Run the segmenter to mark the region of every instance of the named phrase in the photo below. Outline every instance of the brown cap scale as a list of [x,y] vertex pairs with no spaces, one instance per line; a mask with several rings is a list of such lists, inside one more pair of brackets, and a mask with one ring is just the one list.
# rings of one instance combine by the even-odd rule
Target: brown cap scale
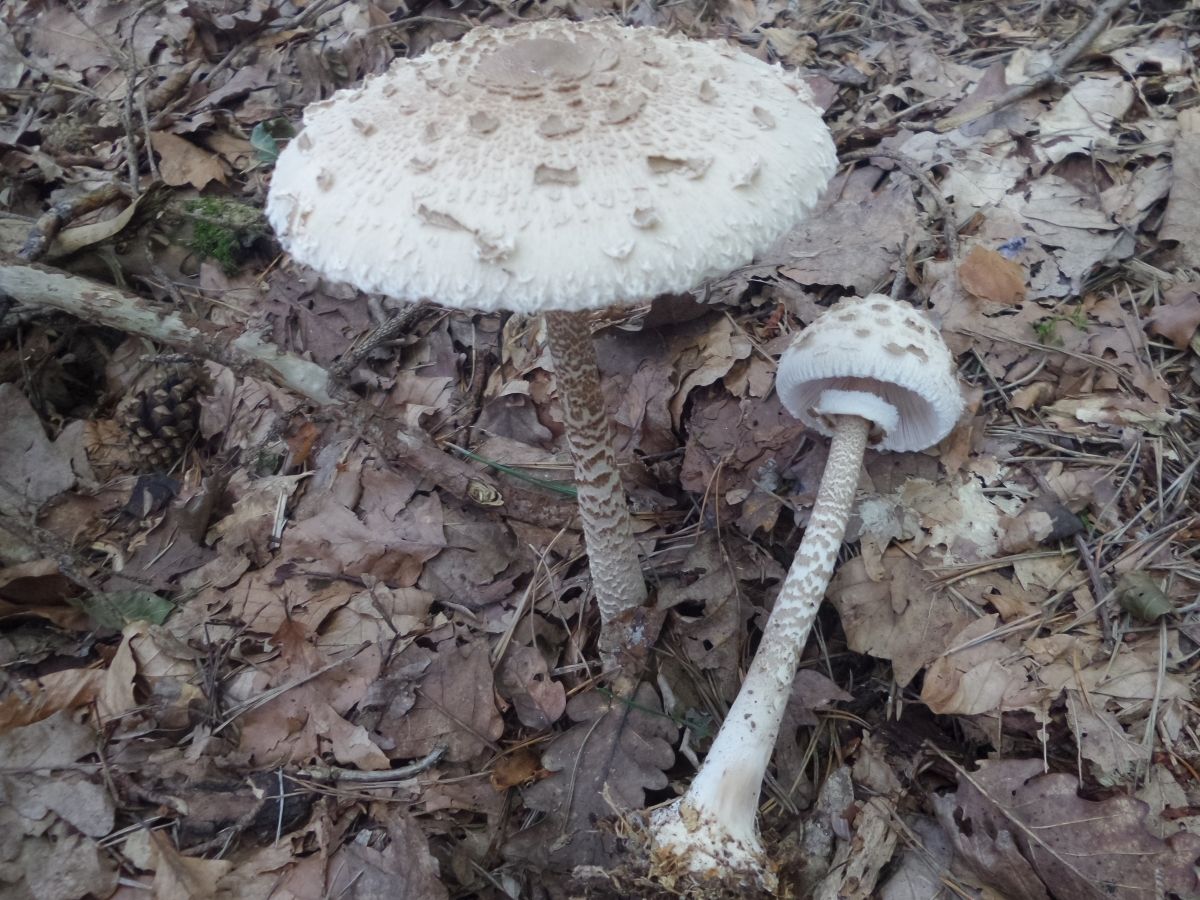
[[837,164],[832,139],[800,78],[717,42],[700,42],[602,19],[584,24],[550,19],[501,29],[480,27],[413,60],[399,60],[385,73],[306,110],[304,129],[278,159],[267,207],[267,215],[288,252],[324,274],[366,290],[472,309],[544,312],[575,466],[580,509],[598,603],[605,624],[646,601],[646,593],[603,407],[586,311],[687,289],[745,264],[803,218],[814,205]]

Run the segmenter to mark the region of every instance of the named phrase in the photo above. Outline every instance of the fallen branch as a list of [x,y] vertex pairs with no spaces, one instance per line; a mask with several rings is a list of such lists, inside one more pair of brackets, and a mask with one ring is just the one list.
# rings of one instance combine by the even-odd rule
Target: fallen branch
[[237,373],[278,384],[317,405],[335,410],[345,421],[386,455],[411,467],[466,504],[502,509],[505,514],[533,524],[560,527],[571,519],[575,505],[555,502],[546,492],[516,484],[499,485],[491,476],[440,450],[428,436],[382,418],[377,410],[340,385],[326,368],[287,352],[236,325],[220,326],[174,309],[158,306],[134,294],[59,270],[0,254],[0,294],[7,294],[20,303],[51,307],[84,320],[163,343],[190,356],[215,361]]
[[126,196],[125,192],[116,184],[108,184],[88,193],[61,201],[52,205],[50,209],[37,219],[18,255],[21,259],[32,262],[41,259],[49,249],[54,239],[65,224],[83,215],[101,208]]
[[1063,49],[1050,66],[1028,82],[1014,86],[1002,94],[989,100],[970,110],[945,117],[934,124],[934,129],[941,134],[950,131],[1016,103],[1062,78],[1068,68],[1082,55],[1120,9],[1129,4],[1129,0],[1107,0],[1095,10],[1089,23]]

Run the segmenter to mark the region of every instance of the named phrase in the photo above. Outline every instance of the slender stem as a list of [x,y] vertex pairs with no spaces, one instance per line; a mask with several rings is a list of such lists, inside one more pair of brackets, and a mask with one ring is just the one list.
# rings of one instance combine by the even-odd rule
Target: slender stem
[[764,635],[743,684],[705,760],[683,803],[720,812],[720,821],[732,834],[756,834],[755,819],[761,786],[774,747],[803,648],[830,579],[845,532],[847,518],[859,478],[870,422],[857,416],[843,416],[838,419],[811,520],[769,618]]
[[575,466],[577,496],[596,599],[605,628],[625,611],[645,605],[647,592],[616,460],[613,440],[600,387],[597,359],[586,312],[549,312],[545,316],[549,346],[555,362],[559,396],[563,407],[564,423]]

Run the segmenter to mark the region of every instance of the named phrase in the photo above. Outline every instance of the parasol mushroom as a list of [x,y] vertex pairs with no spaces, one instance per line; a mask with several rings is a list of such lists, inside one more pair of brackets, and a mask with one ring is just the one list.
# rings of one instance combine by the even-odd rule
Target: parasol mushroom
[[306,109],[304,129],[278,159],[266,211],[286,250],[327,277],[406,300],[428,298],[450,307],[543,313],[576,474],[577,495],[597,602],[605,626],[647,598],[600,388],[588,312],[686,289],[747,263],[799,221],[814,205],[837,164],[832,139],[800,78],[717,42],[701,42],[603,19],[584,24],[551,19],[500,29],[479,27],[414,59],[397,60],[386,73]]
[[838,302],[803,331],[781,357],[775,385],[784,406],[810,427],[833,439],[810,522],[770,615],[763,637],[738,695],[687,794],[651,814],[651,826],[658,865],[665,870],[681,869],[697,876],[770,885],[771,877],[760,841],[756,819],[760,789],[774,747],[801,654],[833,570],[868,443],[881,450],[916,451],[935,445],[951,431],[964,406],[951,355],[937,331],[912,307],[879,294]]

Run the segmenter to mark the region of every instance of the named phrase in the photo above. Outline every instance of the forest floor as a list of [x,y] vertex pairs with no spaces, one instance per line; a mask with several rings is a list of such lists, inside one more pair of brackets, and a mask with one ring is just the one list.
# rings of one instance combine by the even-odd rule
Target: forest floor
[[[887,292],[926,308],[956,355],[969,410],[935,451],[868,455],[844,553],[798,676],[759,816],[785,895],[830,898],[1197,898],[1200,849],[1200,236],[1200,9],[1195,2],[720,0],[706,3],[269,0],[7,0],[0,11],[0,290],[58,279],[60,306],[0,303],[0,897],[411,898],[681,895],[682,885],[647,874],[642,813],[685,788],[736,691],[810,511],[828,444],[785,414],[773,390],[775,360],[796,332],[842,295]],[[596,338],[640,545],[665,623],[634,701],[607,692],[553,374],[538,319],[405,306],[325,281],[281,253],[261,215],[275,159],[308,105],[477,24],[602,15],[736,44],[743,52],[805,72],[844,160],[817,213],[756,263],[696,292],[598,316]],[[327,392],[232,340],[250,332],[330,373]],[[161,326],[170,309],[193,329],[185,339]],[[385,343],[363,338],[401,314]]]

